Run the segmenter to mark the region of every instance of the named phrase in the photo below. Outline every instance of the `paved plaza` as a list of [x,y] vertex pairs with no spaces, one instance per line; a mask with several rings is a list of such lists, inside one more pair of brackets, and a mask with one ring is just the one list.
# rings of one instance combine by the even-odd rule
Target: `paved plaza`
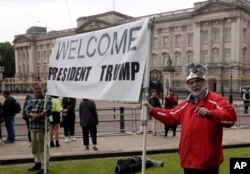
[[[112,156],[137,155],[141,154],[143,147],[143,134],[125,134],[107,136],[98,136],[98,145],[99,151],[94,151],[91,147],[91,143],[89,151],[84,150],[83,144],[82,137],[77,137],[77,141],[72,141],[68,143],[64,143],[64,139],[60,139],[61,147],[55,148],[50,148],[50,152],[51,160],[83,159],[90,158],[108,157]],[[31,148],[28,141],[20,140],[12,144],[0,144],[0,164],[22,163],[27,162],[32,162],[33,158],[31,152]],[[157,135],[159,136],[153,136],[151,133],[147,134],[147,140],[146,145],[147,149],[147,153],[166,153],[170,152],[177,151],[179,142],[180,135],[178,131],[176,137],[171,136],[167,137]],[[223,142],[224,147],[231,147],[250,146],[250,140],[249,136],[250,128],[240,128],[234,127],[229,129],[224,129],[224,133]]]
[[[124,133],[120,132],[113,134],[108,134],[98,133],[98,139],[97,137],[99,151],[94,151],[90,145],[90,150],[86,151],[83,146],[83,140],[80,132],[77,135],[77,141],[72,141],[65,144],[63,136],[61,133],[60,139],[60,143],[61,147],[57,148],[49,148],[50,156],[52,161],[58,160],[77,159],[98,158],[102,157],[121,156],[138,155],[142,154],[143,144],[143,135],[139,133],[135,133],[125,131]],[[10,144],[6,144],[0,143],[0,164],[8,164],[17,163],[32,162],[33,158],[30,145],[25,135],[17,137],[16,143]],[[223,144],[225,148],[229,147],[250,146],[250,140],[249,136],[250,128],[250,122],[248,123],[246,122],[250,120],[250,115],[243,115],[243,117],[237,120],[241,120],[241,122],[238,121],[235,126],[229,129],[224,128]],[[168,136],[169,137],[159,136],[161,135],[155,136],[151,133],[147,133],[147,139],[146,144],[147,154],[152,153],[161,153],[176,152],[178,149],[180,134],[179,129],[176,137]],[[131,104],[117,103],[110,102],[98,101],[96,106],[108,107],[115,106],[131,106]],[[23,101],[24,96],[17,96],[18,100]],[[243,101],[237,101],[234,103],[239,104]],[[4,100],[0,98],[0,102]],[[242,124],[245,123],[246,125]]]

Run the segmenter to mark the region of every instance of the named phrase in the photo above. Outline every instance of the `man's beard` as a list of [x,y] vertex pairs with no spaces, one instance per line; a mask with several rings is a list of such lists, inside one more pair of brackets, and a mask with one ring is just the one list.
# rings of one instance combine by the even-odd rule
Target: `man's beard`
[[207,87],[205,86],[203,87],[199,90],[192,90],[191,88],[187,87],[188,91],[192,93],[192,95],[197,96],[198,96],[202,93],[201,92]]
[[37,98],[39,98],[43,99],[44,98],[43,93],[39,93],[41,92],[35,94]]

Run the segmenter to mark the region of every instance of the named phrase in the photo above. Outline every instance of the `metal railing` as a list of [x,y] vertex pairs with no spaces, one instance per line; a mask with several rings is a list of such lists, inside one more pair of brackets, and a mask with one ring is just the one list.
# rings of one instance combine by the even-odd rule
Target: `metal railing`
[[[139,131],[140,125],[141,109],[140,105],[135,107],[107,107],[99,108],[97,109],[98,115],[99,123],[97,127],[98,133],[99,136],[103,135],[111,135],[129,133],[135,133]],[[21,114],[17,114],[15,118],[15,122],[14,127],[15,127],[16,139],[27,139],[28,130]],[[82,136],[82,130],[80,126],[80,121],[78,109],[77,107],[76,109],[75,136]],[[2,134],[4,140],[7,135],[6,129],[4,124],[3,122],[1,126]],[[64,132],[63,128],[60,128],[60,137],[64,137],[63,132],[64,134]]]
[[235,124],[236,127],[241,128],[246,128],[250,127],[250,111],[247,112],[249,113],[245,113],[245,108],[244,104],[237,104],[239,105],[234,105],[236,111],[238,116],[237,118],[237,122]]
[[[141,119],[141,106],[130,107],[126,106],[126,107],[121,106],[119,107],[106,107],[98,108],[98,113],[99,123],[97,127],[98,132],[98,136],[125,134],[139,133],[140,129]],[[237,121],[234,127],[241,128],[246,128],[250,127],[250,113],[244,113],[244,104],[235,104],[234,106],[236,110],[238,117]],[[18,114],[15,119],[15,127],[16,139],[27,139],[27,133],[28,131],[25,122],[20,114]],[[76,111],[75,134],[77,136],[82,136],[82,131],[80,125],[79,113],[77,107]],[[7,134],[4,123],[2,123],[2,135],[5,140]],[[63,128],[60,128],[60,137],[64,137],[63,132],[64,134]],[[181,129],[180,125],[178,129],[179,130]]]

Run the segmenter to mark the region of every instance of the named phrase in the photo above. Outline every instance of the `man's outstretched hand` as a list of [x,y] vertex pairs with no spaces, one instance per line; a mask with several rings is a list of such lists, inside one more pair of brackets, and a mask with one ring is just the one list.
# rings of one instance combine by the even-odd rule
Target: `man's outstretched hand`
[[147,107],[149,114],[153,108],[151,104],[149,102],[145,102],[143,105]]

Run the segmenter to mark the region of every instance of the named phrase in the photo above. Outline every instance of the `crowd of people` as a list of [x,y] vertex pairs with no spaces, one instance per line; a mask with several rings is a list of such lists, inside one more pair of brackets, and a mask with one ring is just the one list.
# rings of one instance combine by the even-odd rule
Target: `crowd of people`
[[[76,114],[75,116],[76,98],[62,97],[62,103],[58,96],[45,96],[43,86],[41,82],[37,82],[33,84],[34,95],[28,94],[25,99],[21,113],[26,125],[28,134],[27,136],[30,143],[31,150],[34,157],[34,165],[27,171],[36,171],[37,174],[44,174],[44,161],[47,161],[49,164],[49,148],[44,149],[45,137],[45,131],[47,131],[49,136],[49,144],[50,148],[59,147],[61,146],[59,142],[59,134],[60,126],[63,126],[65,143],[69,143],[71,141],[77,141],[75,134],[75,126]],[[89,150],[89,134],[91,135],[93,147],[93,150],[97,151],[97,134],[98,116],[96,106],[94,101],[89,99],[83,99],[80,104],[79,108],[80,124],[82,129],[84,150]],[[0,140],[5,144],[10,144],[15,143],[15,135],[14,122],[16,113],[15,112],[16,99],[10,95],[10,91],[3,91],[3,95],[5,99],[3,105],[0,101],[0,130],[1,130],[1,123],[4,123],[6,128],[7,134],[6,140],[2,140],[2,132],[0,131]],[[48,159],[44,160],[44,155],[45,153]],[[45,127],[45,122],[47,122],[47,127]]]
[[[173,132],[175,138],[177,126],[181,125],[179,152],[181,166],[185,174],[207,173],[212,174],[218,174],[220,165],[223,161],[223,154],[222,141],[223,127],[231,127],[237,121],[237,115],[232,105],[223,97],[208,89],[206,75],[206,67],[200,64],[196,65],[193,63],[185,66],[185,77],[187,89],[189,92],[187,99],[179,103],[172,88],[166,89],[166,93],[163,100],[160,99],[156,90],[152,88],[148,101],[143,105],[148,108],[149,116],[149,121],[153,122],[152,127],[153,135],[161,135],[167,137],[170,128]],[[44,174],[44,153],[48,157],[45,161],[49,162],[49,151],[44,149],[45,132],[49,132],[49,148],[60,147],[59,138],[60,125],[63,127],[64,135],[64,142],[77,141],[75,134],[75,124],[76,116],[75,112],[76,102],[76,98],[64,97],[60,100],[59,96],[45,96],[43,92],[43,86],[39,81],[33,84],[34,95],[27,95],[23,106],[22,115],[27,127],[28,137],[34,158],[34,165],[27,171],[37,171],[37,174]],[[98,150],[97,145],[97,133],[98,117],[96,105],[94,101],[89,99],[82,99],[79,105],[79,114],[83,137],[83,145],[85,150],[89,150],[89,137],[91,137],[93,150]],[[14,125],[15,113],[14,109],[16,101],[7,90],[2,93],[5,99],[3,104],[0,103],[0,121],[5,123],[7,133],[7,137],[4,143],[9,144],[15,142],[15,132]],[[249,95],[247,90],[243,95],[245,113],[248,113]],[[45,128],[45,121],[49,126]],[[1,131],[0,138],[2,138]]]

